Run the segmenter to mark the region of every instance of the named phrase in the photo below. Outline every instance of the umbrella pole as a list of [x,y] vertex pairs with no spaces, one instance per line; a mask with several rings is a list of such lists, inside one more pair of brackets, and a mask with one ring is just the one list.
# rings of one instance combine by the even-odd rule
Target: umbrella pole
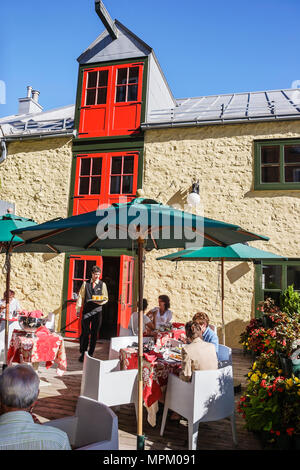
[[8,341],[9,325],[9,310],[10,304],[9,295],[10,285],[11,257],[11,253],[10,248],[8,248],[6,254],[6,300],[5,321],[5,326],[4,357],[4,361],[2,369],[4,370],[7,366]]
[[143,368],[143,265],[144,245],[144,241],[141,237],[138,240],[138,287],[139,301],[138,336],[138,412],[137,435],[137,450],[144,450],[144,445],[145,437],[143,434],[143,378],[142,374]]
[[224,311],[224,258],[222,258],[221,261],[221,304],[222,322],[222,341],[225,346],[225,330]]

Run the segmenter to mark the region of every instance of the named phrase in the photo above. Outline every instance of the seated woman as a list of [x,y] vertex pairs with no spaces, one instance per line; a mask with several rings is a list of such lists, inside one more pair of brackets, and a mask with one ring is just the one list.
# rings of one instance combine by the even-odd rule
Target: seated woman
[[190,381],[192,377],[193,372],[197,370],[218,370],[218,363],[216,351],[214,345],[207,342],[203,341],[201,327],[199,323],[195,321],[191,321],[185,324],[185,328],[188,344],[183,345],[182,350],[182,369],[179,376],[183,381]]
[[[185,327],[187,342],[182,348],[182,368],[179,377],[182,381],[191,382],[193,372],[199,370],[218,370],[218,362],[215,347],[211,344],[202,340],[202,332],[199,322],[191,321],[186,323]],[[170,419],[173,421],[179,421],[181,417],[176,412],[172,412]]]
[[[146,310],[148,306],[148,301],[144,297],[143,302],[143,333],[150,333],[154,330],[154,326],[152,321],[150,319],[145,313]],[[132,334],[133,335],[138,335],[138,317],[139,313],[140,312],[136,311],[131,315],[128,327]]]
[[172,319],[172,312],[170,309],[170,300],[168,296],[166,295],[160,295],[158,299],[159,306],[154,308],[147,313],[148,316],[152,321],[156,330],[157,329],[162,325],[165,325],[166,323],[170,323]]
[[[9,319],[16,317],[20,313],[21,309],[19,302],[15,297],[15,293],[13,290],[9,290]],[[0,301],[0,316],[5,317],[6,303],[6,290],[3,295],[3,299],[1,300]]]
[[202,333],[202,339],[207,342],[214,344],[216,351],[216,352],[218,356],[219,344],[219,340],[217,335],[216,332],[212,330],[209,326],[209,318],[207,314],[203,312],[199,312],[194,315],[194,316],[192,320],[196,322],[200,325]]

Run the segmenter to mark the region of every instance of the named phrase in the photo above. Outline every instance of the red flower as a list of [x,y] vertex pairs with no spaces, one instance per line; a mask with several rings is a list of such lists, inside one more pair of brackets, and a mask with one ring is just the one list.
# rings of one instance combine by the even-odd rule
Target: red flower
[[292,435],[295,429],[293,428],[287,428],[286,431],[289,436],[293,436]]

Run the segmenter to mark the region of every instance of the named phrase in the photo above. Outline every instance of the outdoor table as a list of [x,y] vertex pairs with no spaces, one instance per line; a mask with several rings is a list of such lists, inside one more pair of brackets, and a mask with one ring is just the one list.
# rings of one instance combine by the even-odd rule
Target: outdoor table
[[[163,331],[157,330],[153,331],[151,335],[155,340],[155,341],[159,343],[159,341],[161,345],[164,345],[168,339],[185,340],[186,337],[185,332],[184,324],[182,323],[173,323],[172,328],[171,330],[167,331]],[[144,337],[150,336],[149,335],[149,333],[144,333]]]
[[[144,404],[148,412],[148,421],[150,425],[154,427],[156,424],[156,416],[158,409],[158,400],[162,397],[167,385],[169,372],[179,375],[181,367],[181,361],[177,361],[169,359],[164,359],[161,353],[153,351],[148,353],[144,352],[143,359],[143,369],[142,373],[143,377],[143,396]],[[120,370],[134,369],[138,369],[138,353],[136,348],[130,347],[121,349],[119,353],[120,363]]]
[[7,358],[9,366],[14,362],[30,362],[36,368],[40,362],[46,362],[46,368],[50,368],[55,362],[57,365],[57,375],[62,376],[66,370],[67,366],[67,362],[63,338],[56,333],[52,333],[45,327],[40,327],[33,336],[27,336],[26,332],[22,330],[14,330],[11,339]]

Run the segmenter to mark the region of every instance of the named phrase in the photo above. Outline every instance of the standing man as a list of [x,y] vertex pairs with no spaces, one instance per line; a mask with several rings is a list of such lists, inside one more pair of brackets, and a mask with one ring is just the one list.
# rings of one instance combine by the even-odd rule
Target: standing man
[[[80,354],[79,361],[83,363],[84,353],[88,350],[88,355],[93,356],[96,344],[98,333],[100,329],[102,321],[102,305],[108,302],[108,294],[106,284],[100,280],[102,269],[98,266],[94,266],[92,269],[92,276],[90,281],[85,282],[82,284],[76,304],[77,313],[79,313],[83,304],[81,326],[82,330],[80,338]],[[100,301],[93,300],[93,296],[102,296]]]

